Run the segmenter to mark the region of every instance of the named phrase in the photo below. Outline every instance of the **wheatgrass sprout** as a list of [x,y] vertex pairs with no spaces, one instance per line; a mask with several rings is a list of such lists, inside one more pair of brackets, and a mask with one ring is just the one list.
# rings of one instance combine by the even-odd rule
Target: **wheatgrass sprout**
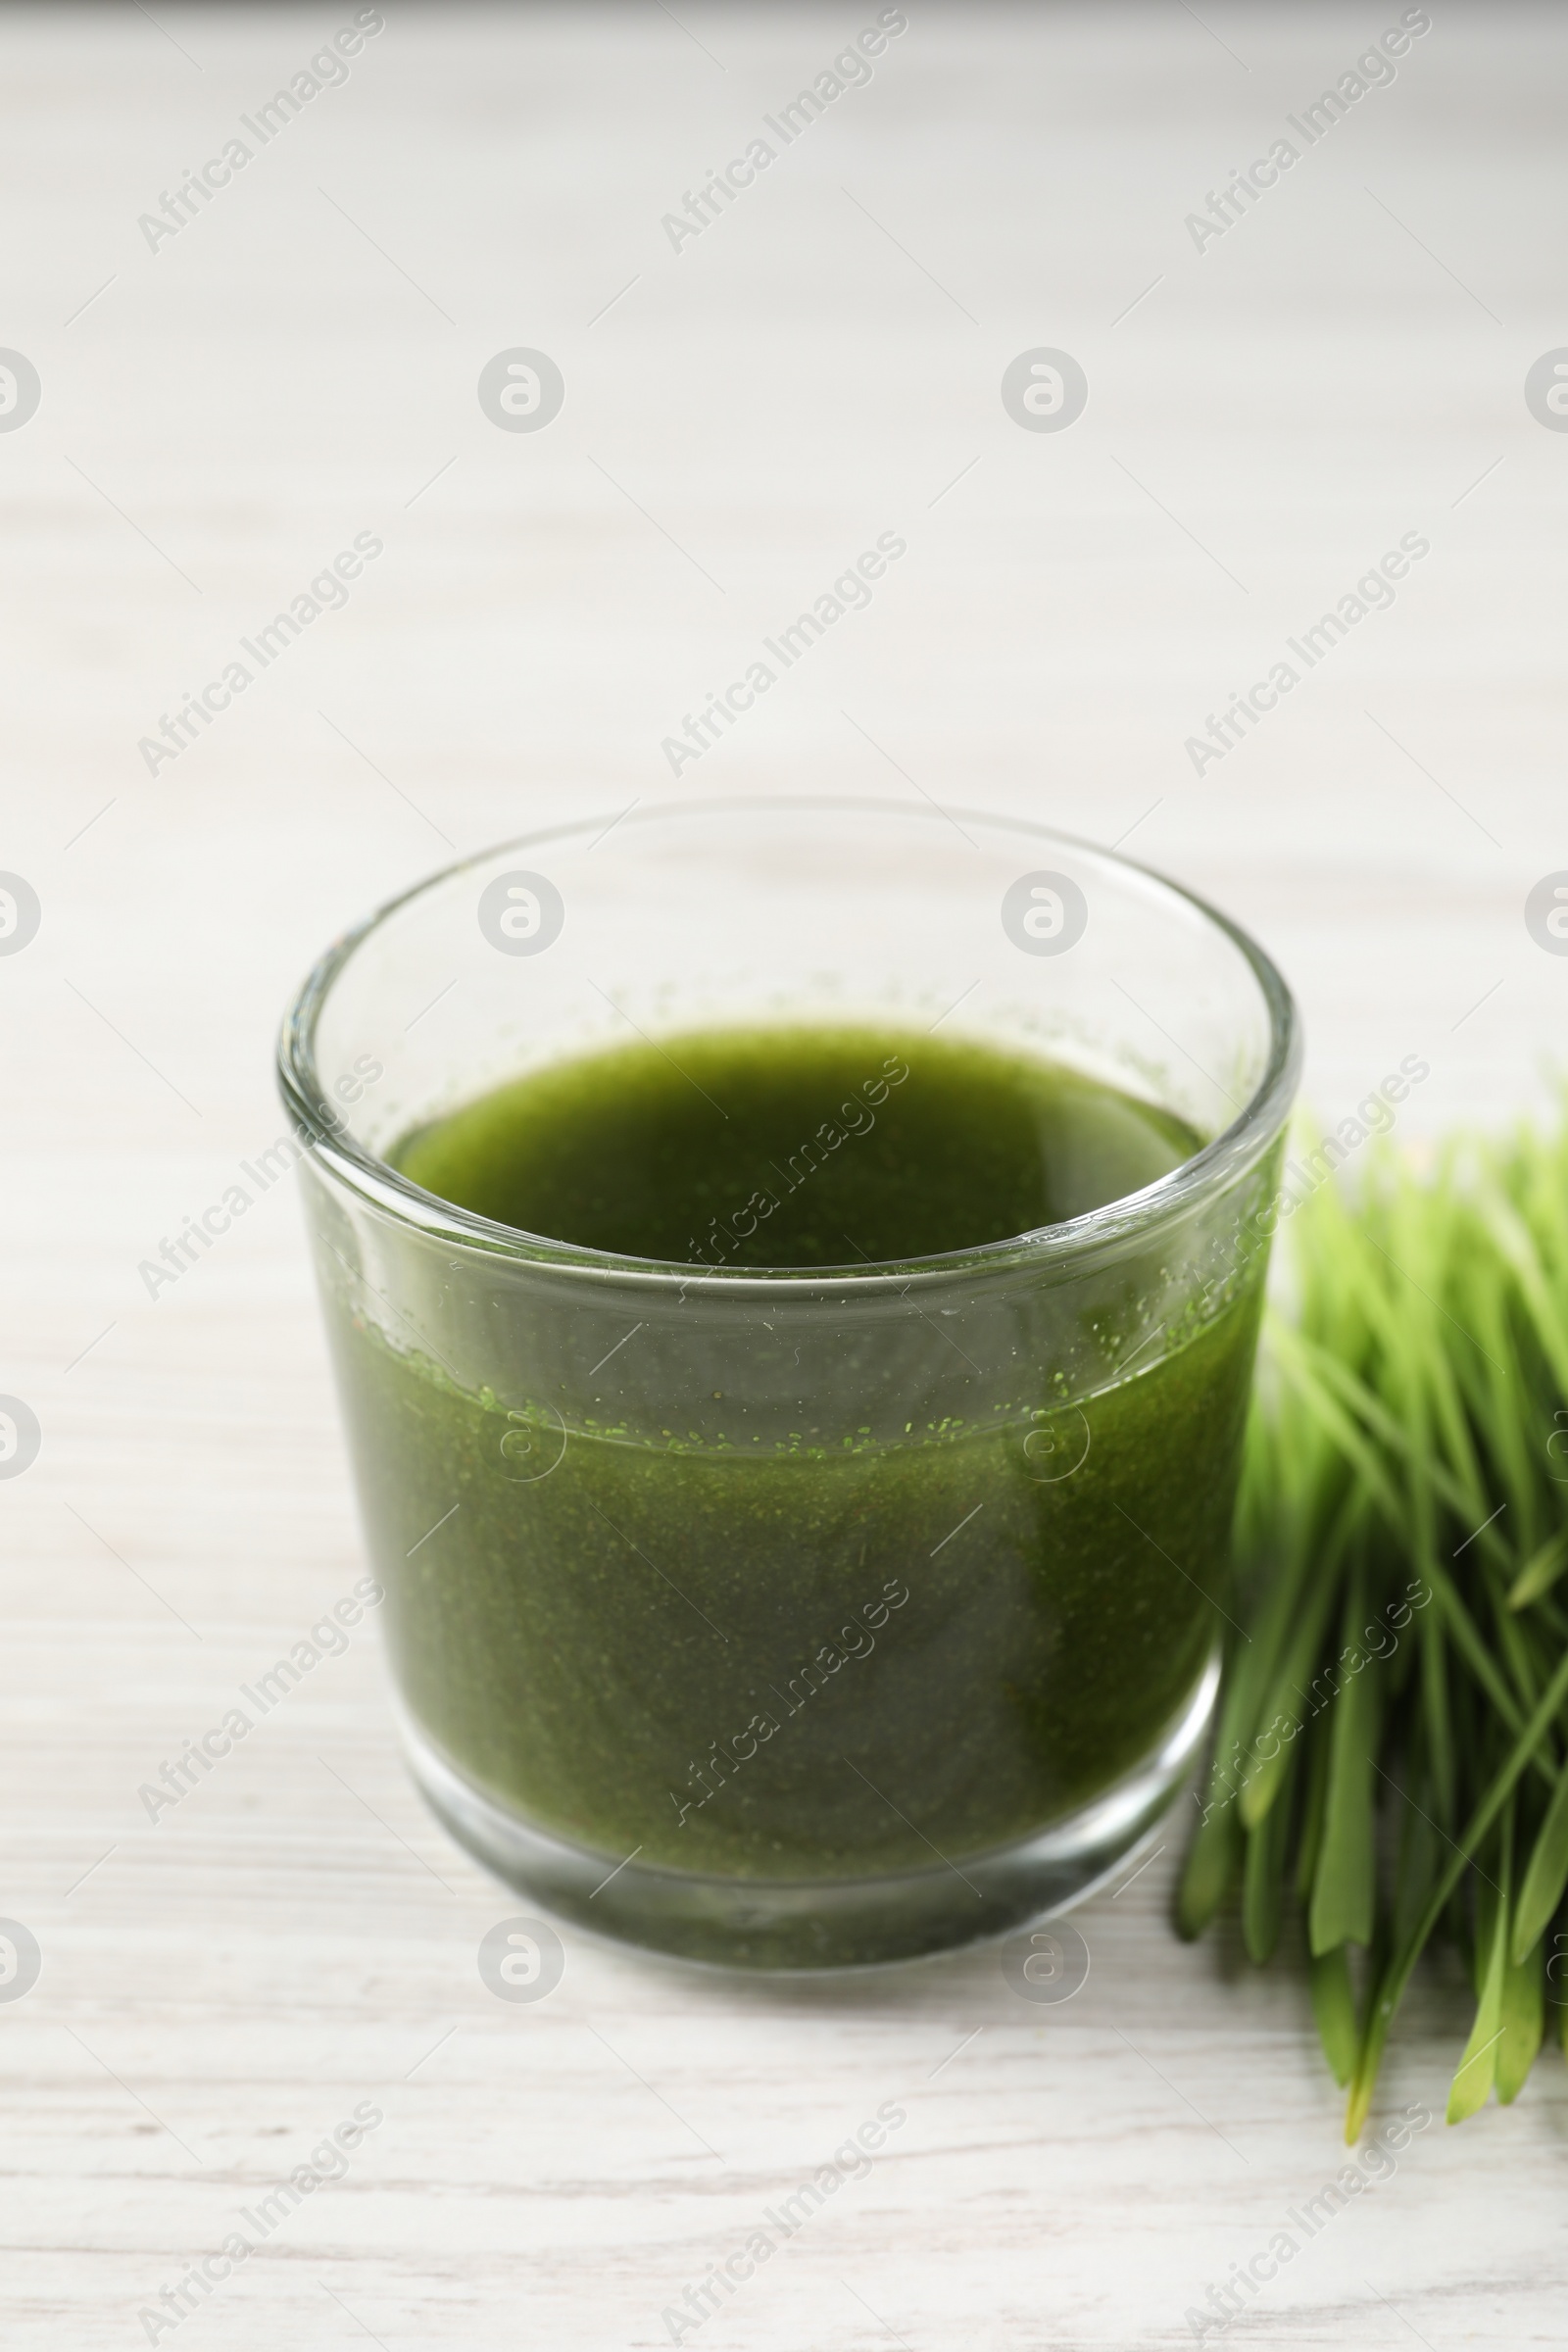
[[1453,2076],[1448,2121],[1518,2095],[1553,2017],[1568,2042],[1568,1613],[1556,1591],[1568,1565],[1568,1094],[1556,1122],[1497,1142],[1450,1141],[1420,1176],[1391,1145],[1374,1146],[1355,1194],[1331,1181],[1304,1201],[1284,1230],[1284,1305],[1268,1317],[1239,1503],[1237,1581],[1211,1764],[1176,1902],[1179,1932],[1197,1936],[1239,1884],[1244,1941],[1253,1961],[1268,1960],[1288,1928],[1307,1958],[1313,2014],[1332,2073],[1348,2089],[1347,2139],[1360,2136],[1395,2015],[1419,1957],[1436,1938],[1457,1946],[1476,1989],[1476,2023]]

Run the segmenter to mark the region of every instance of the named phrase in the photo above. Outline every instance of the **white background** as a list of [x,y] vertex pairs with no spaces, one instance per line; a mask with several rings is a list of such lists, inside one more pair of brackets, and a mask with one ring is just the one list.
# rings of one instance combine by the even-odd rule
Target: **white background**
[[[6,1279],[0,1383],[40,1416],[41,1458],[3,1486],[6,1911],[41,1940],[43,1977],[1,2016],[6,2341],[85,2351],[146,2340],[136,2315],[363,2098],[386,2114],[355,2161],[176,2331],[187,2346],[659,2345],[662,2310],[886,2099],[909,2115],[881,2157],[690,2341],[723,2347],[1154,2346],[1193,2340],[1185,2313],[1339,2167],[1338,2109],[1291,1966],[1255,1976],[1225,1937],[1186,1950],[1164,1920],[1173,1852],[1080,1915],[1093,1974],[1067,2008],[1026,2008],[985,1952],[855,1984],[751,1985],[644,1962],[570,1935],[561,1988],[538,2007],[503,2007],[477,1980],[476,1941],[514,1903],[447,1844],[406,1784],[371,1625],[155,1827],[135,1791],[364,1572],[291,1183],[154,1301],[136,1266],[279,1131],[269,1064],[275,1017],[305,965],[350,918],[451,855],[558,817],[695,792],[858,791],[1011,808],[1114,843],[1207,892],[1260,934],[1301,996],[1315,1115],[1335,1122],[1407,1053],[1433,1064],[1400,1119],[1410,1135],[1525,1105],[1562,1033],[1568,971],[1524,930],[1526,891],[1568,859],[1560,757],[1567,443],[1526,411],[1525,369],[1568,335],[1561,139],[1568,25],[1548,12],[1435,7],[1433,29],[1241,222],[1198,253],[1184,218],[1346,70],[1399,9],[910,7],[908,32],[706,233],[673,253],[660,221],[877,12],[612,9],[385,9],[386,28],[199,217],[152,252],[136,223],[355,12],[61,7],[1,18],[5,287],[0,338],[40,371],[37,416],[3,435],[6,728],[0,861],[40,895],[38,938],[2,961]],[[1516,2110],[1428,2132],[1250,2304],[1236,2337],[1303,2346],[1564,2343],[1564,2071],[1549,2051]],[[884,530],[909,542],[875,595],[676,784],[660,743]],[[1183,742],[1409,530],[1432,552],[1243,746],[1196,777]],[[385,554],[200,740],[149,777],[137,742],[363,530]],[[1378,2113],[1442,2101],[1468,2019],[1458,1983],[1427,1979],[1398,2026]],[[998,395],[1006,362],[1037,345],[1067,348],[1089,373],[1088,412],[1065,433],[1020,431]],[[545,432],[499,432],[474,396],[483,363],[517,344],[557,359],[567,401]]]

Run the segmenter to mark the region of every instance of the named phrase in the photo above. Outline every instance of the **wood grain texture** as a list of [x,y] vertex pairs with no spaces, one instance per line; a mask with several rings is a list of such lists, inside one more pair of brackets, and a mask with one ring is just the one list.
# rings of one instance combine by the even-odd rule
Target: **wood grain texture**
[[[1199,254],[1183,220],[1366,48],[1376,11],[908,8],[909,30],[702,236],[673,253],[660,221],[877,11],[385,8],[386,28],[177,235],[150,251],[137,220],[352,18],[329,9],[12,9],[2,18],[8,296],[0,336],[40,370],[40,412],[0,445],[8,521],[4,847],[43,902],[38,938],[3,959],[5,1297],[0,1384],[39,1414],[42,1455],[1,1489],[6,1912],[38,1936],[43,1976],[0,2015],[5,2340],[89,2352],[147,2340],[138,2318],[362,2100],[385,2114],[350,2163],[179,2325],[182,2347],[657,2346],[668,2307],[886,2100],[908,2121],[695,2337],[726,2350],[1179,2345],[1196,2305],[1345,2162],[1298,1979],[1173,1941],[1164,1920],[1173,1851],[1080,1914],[1092,1976],[1059,2012],[1025,2008],[988,1951],[851,1984],[756,1984],[647,1963],[572,1933],[561,1988],[537,2008],[504,2008],[477,1979],[477,1939],[514,1904],[444,1840],[402,1774],[372,1622],[156,1825],[136,1788],[351,1586],[363,1563],[292,1187],[281,1184],[171,1291],[149,1299],[136,1267],[280,1128],[269,1072],[272,1024],[299,973],[338,927],[446,856],[575,811],[752,788],[907,792],[1024,810],[1141,853],[1253,924],[1300,989],[1319,1116],[1337,1119],[1406,1052],[1432,1059],[1409,1131],[1526,1102],[1564,1032],[1568,969],[1526,936],[1524,893],[1568,858],[1560,755],[1567,442],[1526,413],[1525,368],[1564,340],[1560,129],[1568,30],[1558,14],[1452,9],[1227,235]],[[1549,2054],[1516,2109],[1427,2131],[1247,2303],[1232,2335],[1280,2346],[1564,2344],[1564,2068]],[[898,575],[677,784],[661,740],[886,528],[909,539]],[[1183,743],[1409,530],[1432,552],[1239,749],[1196,776]],[[196,741],[150,776],[137,743],[364,530],[385,554]],[[1468,2020],[1462,1985],[1430,1977],[1400,2023],[1378,2112],[1441,2104]],[[1068,433],[1021,433],[997,397],[1006,361],[1041,344],[1082,359],[1091,405]],[[483,362],[516,344],[558,359],[568,400],[546,433],[498,433],[474,398]]]

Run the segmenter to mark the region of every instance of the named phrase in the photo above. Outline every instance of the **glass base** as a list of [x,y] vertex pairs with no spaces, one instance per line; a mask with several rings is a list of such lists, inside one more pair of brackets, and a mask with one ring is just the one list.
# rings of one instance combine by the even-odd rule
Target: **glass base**
[[1158,1820],[1185,1779],[1207,1731],[1220,1673],[1213,1660],[1183,1714],[1141,1766],[1089,1806],[1026,1840],[919,1871],[855,1879],[782,1881],[724,1878],[659,1867],[594,1852],[552,1838],[500,1806],[454,1768],[405,1715],[402,1730],[413,1776],[431,1808],[456,1840],[511,1887],[591,1932],[690,1961],[747,1971],[794,1972],[876,1967],[995,1937],[1080,1901],[1113,1872]]

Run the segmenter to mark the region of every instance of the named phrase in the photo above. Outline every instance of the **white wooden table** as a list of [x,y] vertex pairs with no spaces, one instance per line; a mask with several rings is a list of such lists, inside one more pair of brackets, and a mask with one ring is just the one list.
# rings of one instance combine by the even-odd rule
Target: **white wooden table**
[[[1094,1968],[1071,2005],[1027,2007],[986,1951],[856,1984],[747,1984],[648,1963],[569,1933],[563,1984],[537,2006],[504,2006],[478,1981],[477,1940],[514,1906],[425,1817],[395,1753],[373,1622],[156,1823],[136,1793],[364,1572],[291,1184],[153,1299],[136,1268],[278,1131],[269,1054],[285,994],[335,928],[452,853],[573,812],[683,793],[847,789],[1017,808],[1141,852],[1253,924],[1299,987],[1319,1116],[1336,1119],[1407,1052],[1434,1065],[1406,1126],[1509,1114],[1562,1039],[1568,969],[1525,933],[1525,892],[1568,858],[1560,755],[1567,441],[1526,411],[1525,369],[1567,337],[1560,157],[1568,26],[1551,15],[1437,8],[1434,28],[1221,237],[1198,250],[1184,219],[1346,71],[1397,8],[940,9],[911,0],[908,28],[700,235],[673,248],[661,220],[822,71],[877,10],[403,8],[170,237],[137,226],[356,12],[161,8],[8,11],[4,16],[5,344],[38,369],[38,413],[0,442],[8,525],[3,866],[38,893],[39,935],[0,966],[6,1054],[1,1385],[38,1414],[40,1458],[3,1483],[5,1913],[38,1937],[42,1976],[0,2013],[5,2342],[87,2351],[147,2341],[147,2311],[365,2102],[384,2119],[172,2332],[183,2346],[657,2346],[679,2298],[885,2101],[907,2114],[876,2159],[694,2333],[714,2347],[1157,2346],[1193,2340],[1187,2309],[1257,2253],[1345,2160],[1299,1981],[1168,1934],[1170,1852],[1079,1916]],[[1235,2337],[1300,2346],[1564,2344],[1566,2074],[1548,2054],[1516,2110],[1427,2132],[1246,2304]],[[731,736],[674,781],[661,740],[885,529],[909,556]],[[1184,743],[1409,531],[1431,551],[1243,744],[1197,775]],[[362,532],[383,543],[355,585],[154,774],[138,748]],[[1441,2102],[1468,2020],[1461,1986],[1426,1981],[1401,2021],[1378,2112]],[[1091,398],[1068,431],[1021,431],[998,394],[1005,364],[1038,346],[1076,356]],[[483,364],[520,346],[559,363],[566,405],[544,432],[499,431],[474,396]]]

